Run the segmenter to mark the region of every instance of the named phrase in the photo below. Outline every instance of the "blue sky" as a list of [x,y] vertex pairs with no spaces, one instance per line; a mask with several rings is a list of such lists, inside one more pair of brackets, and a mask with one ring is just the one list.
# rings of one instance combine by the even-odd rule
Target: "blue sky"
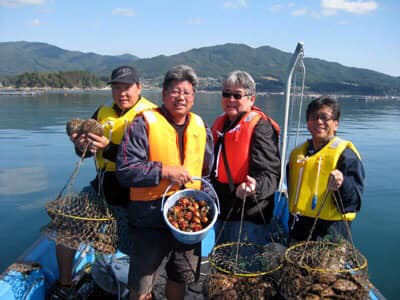
[[304,41],[305,56],[341,63],[345,65],[370,69],[395,76],[400,76],[400,0],[308,0],[302,1],[234,0],[143,0],[139,1],[59,0],[0,0],[0,42],[22,40],[44,42],[69,50],[115,55],[129,53],[144,58],[160,55],[172,55],[195,48],[231,43],[243,43],[252,47],[269,46],[292,53],[298,41]]

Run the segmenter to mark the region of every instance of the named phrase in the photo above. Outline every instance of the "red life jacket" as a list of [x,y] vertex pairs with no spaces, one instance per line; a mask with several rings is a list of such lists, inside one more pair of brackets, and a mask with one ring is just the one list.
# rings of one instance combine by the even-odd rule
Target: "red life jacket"
[[223,114],[216,119],[212,127],[212,131],[214,140],[214,145],[217,146],[220,139],[224,138],[218,149],[216,168],[216,179],[220,182],[230,184],[222,154],[222,143],[224,143],[225,152],[230,171],[234,184],[238,184],[244,182],[249,172],[249,161],[251,140],[255,126],[259,121],[260,119],[269,120],[278,136],[280,133],[280,127],[274,120],[265,114],[257,107],[252,107],[251,111],[247,112],[241,119],[235,127],[223,133],[223,127],[227,119],[227,115]]

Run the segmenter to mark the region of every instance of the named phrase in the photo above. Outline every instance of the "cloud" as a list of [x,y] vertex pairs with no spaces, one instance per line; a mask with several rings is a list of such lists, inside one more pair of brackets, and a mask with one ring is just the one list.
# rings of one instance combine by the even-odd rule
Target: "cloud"
[[132,17],[136,15],[135,11],[131,9],[125,8],[117,8],[112,11],[113,16],[114,15],[117,15],[129,17]]
[[281,4],[277,4],[270,6],[269,9],[271,12],[278,12],[282,11],[285,7]]
[[313,11],[311,11],[310,14],[310,16],[316,19],[320,19],[321,18],[321,14],[317,12]]
[[280,12],[285,10],[285,11],[294,7],[295,7],[295,3],[291,2],[287,4],[275,4],[269,7],[269,11],[273,12],[274,13]]
[[378,7],[378,3],[374,1],[367,1],[359,0],[355,1],[341,0],[321,0],[322,14],[327,15],[335,15],[339,11],[344,11],[349,13],[358,14],[363,14],[368,13],[377,9]]
[[202,21],[200,17],[192,17],[188,19],[187,18],[187,23],[190,24],[194,25],[198,25],[202,23]]
[[307,8],[300,8],[302,9],[298,9],[291,12],[292,15],[295,16],[301,16],[307,14],[307,10],[308,12]]
[[246,5],[246,1],[248,0],[238,0],[234,1],[225,1],[223,5],[225,9],[237,9],[241,7],[245,7]]
[[18,7],[32,5],[41,5],[45,4],[46,0],[0,0],[0,6],[7,7]]
[[34,19],[33,21],[32,19],[31,25],[34,26],[40,26],[42,24],[40,20],[38,19]]

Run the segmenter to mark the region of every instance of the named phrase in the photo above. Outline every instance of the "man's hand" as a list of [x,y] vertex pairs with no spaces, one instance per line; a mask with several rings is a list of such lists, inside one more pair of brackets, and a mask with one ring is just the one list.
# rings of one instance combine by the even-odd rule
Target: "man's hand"
[[83,134],[79,135],[76,133],[72,133],[74,134],[70,135],[70,139],[75,146],[75,147],[81,151],[85,151],[84,150],[89,143],[88,150],[94,153],[99,150],[103,150],[110,142],[105,136],[100,136],[93,133]]
[[99,150],[103,150],[110,142],[105,136],[100,136],[93,133],[88,133],[88,141],[90,142],[89,149],[92,153],[94,153]]
[[241,183],[236,189],[236,195],[238,198],[242,198],[242,199],[251,195],[255,194],[256,182],[256,181],[254,178],[247,175],[246,177],[246,181]]
[[84,151],[88,143],[87,138],[85,134],[78,135],[78,133],[74,133],[69,136],[69,137],[71,141],[79,151]]
[[163,164],[162,169],[162,178],[168,179],[171,183],[176,184],[181,186],[188,182],[192,182],[192,179],[188,171],[184,167],[180,166],[164,166]]
[[342,172],[336,169],[332,171],[331,171],[328,183],[328,188],[333,191],[335,191],[339,189],[342,186],[344,178]]

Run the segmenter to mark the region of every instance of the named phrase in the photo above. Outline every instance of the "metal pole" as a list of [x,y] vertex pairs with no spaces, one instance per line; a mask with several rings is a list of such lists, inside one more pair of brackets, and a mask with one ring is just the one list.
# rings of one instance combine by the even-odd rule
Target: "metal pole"
[[286,170],[286,159],[287,145],[288,123],[289,116],[290,100],[290,93],[292,76],[296,67],[299,58],[304,56],[304,50],[302,42],[298,42],[295,50],[290,62],[288,69],[288,76],[285,89],[285,111],[284,126],[282,138],[281,159],[281,176],[278,189],[281,191],[284,183]]

